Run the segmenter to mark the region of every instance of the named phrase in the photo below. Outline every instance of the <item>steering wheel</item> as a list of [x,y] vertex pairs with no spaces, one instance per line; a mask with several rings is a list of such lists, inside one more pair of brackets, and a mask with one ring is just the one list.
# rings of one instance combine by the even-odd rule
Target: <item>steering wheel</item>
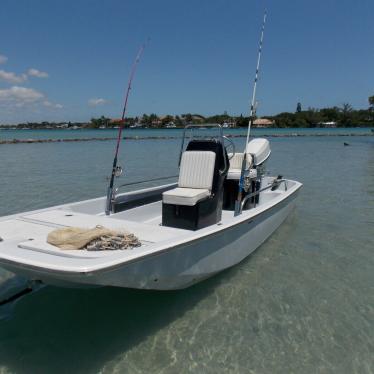
[[229,138],[225,136],[223,136],[224,141],[226,141],[230,144],[224,146],[226,150],[228,157],[228,158],[230,161],[233,157],[235,153],[235,145],[233,141]]

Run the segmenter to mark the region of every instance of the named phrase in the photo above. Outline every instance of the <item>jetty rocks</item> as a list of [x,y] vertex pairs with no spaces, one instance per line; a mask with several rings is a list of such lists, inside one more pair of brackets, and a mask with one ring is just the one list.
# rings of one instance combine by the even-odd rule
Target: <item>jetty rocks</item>
[[[72,138],[50,139],[0,139],[0,145],[9,144],[24,144],[47,143],[72,142],[104,141],[115,140],[117,139],[114,137],[92,137],[88,138]],[[353,133],[338,134],[330,133],[325,134],[321,133],[309,133],[302,134],[298,133],[282,134],[264,134],[260,137],[277,138],[302,137],[321,137],[332,136],[337,137],[370,136],[374,136],[374,132],[370,133],[365,133],[361,134]],[[122,140],[165,140],[180,139],[180,136],[125,136]],[[232,138],[243,138],[247,136],[244,134],[228,134],[227,137]]]

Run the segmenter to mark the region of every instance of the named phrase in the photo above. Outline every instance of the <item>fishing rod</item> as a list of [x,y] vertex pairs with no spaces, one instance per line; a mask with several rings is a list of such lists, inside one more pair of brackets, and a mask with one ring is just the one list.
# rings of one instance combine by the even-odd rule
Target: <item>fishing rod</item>
[[242,199],[242,196],[244,188],[244,176],[247,162],[246,155],[246,150],[249,139],[253,117],[257,108],[256,101],[256,94],[258,78],[260,65],[263,42],[265,26],[266,22],[267,12],[265,9],[262,25],[259,46],[257,62],[256,70],[253,88],[249,120],[246,141],[244,150],[243,154],[243,158],[239,183],[239,188],[237,198],[235,202],[235,216],[239,215],[241,210],[240,207]]
[[146,46],[145,42],[140,48],[134,61],[131,71],[126,92],[125,96],[124,103],[121,120],[119,128],[116,146],[115,151],[115,155],[113,160],[112,171],[109,185],[107,191],[107,195],[105,211],[105,215],[110,215],[112,208],[113,188],[114,182],[114,178],[122,173],[122,168],[119,166],[117,166],[118,156],[122,133],[123,127],[127,106],[129,96],[133,79],[135,75],[136,69],[144,50]]

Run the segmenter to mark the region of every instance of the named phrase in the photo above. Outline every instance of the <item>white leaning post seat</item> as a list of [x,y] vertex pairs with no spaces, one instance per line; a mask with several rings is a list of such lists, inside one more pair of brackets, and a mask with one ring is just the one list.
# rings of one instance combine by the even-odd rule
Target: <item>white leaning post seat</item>
[[[239,180],[240,178],[243,159],[243,153],[235,153],[230,160],[230,167],[228,172],[227,179],[232,180]],[[248,171],[252,164],[252,156],[248,153],[246,153],[246,170]],[[228,156],[231,157],[231,154]]]
[[163,203],[177,205],[194,206],[200,201],[210,196],[212,188],[216,154],[210,151],[185,151],[182,155],[179,178],[178,183],[178,187],[172,190],[163,193]]

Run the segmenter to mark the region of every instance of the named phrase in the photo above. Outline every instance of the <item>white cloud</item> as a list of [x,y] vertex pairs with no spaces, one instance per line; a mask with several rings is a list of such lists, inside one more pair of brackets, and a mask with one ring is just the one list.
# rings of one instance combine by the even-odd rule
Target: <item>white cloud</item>
[[0,55],[0,64],[3,64],[7,62],[8,58],[8,57],[4,55]]
[[29,88],[17,86],[13,86],[13,87],[5,89],[0,89],[0,102],[10,102],[14,101],[19,102],[26,102],[30,103],[38,101],[44,98],[44,94],[36,90]]
[[50,102],[43,93],[34,89],[25,87],[15,86],[11,87],[6,89],[0,89],[0,106],[8,109],[15,108],[19,108],[27,106],[36,108],[41,106],[46,108],[55,109],[60,109],[64,107],[60,104]]
[[46,107],[58,109],[62,109],[63,107],[62,105],[57,103],[56,104],[54,103],[49,102],[51,101],[45,100],[42,104]]
[[[48,73],[37,70],[37,69],[32,68],[27,71],[27,74],[25,73],[18,75],[17,74],[13,72],[9,72],[4,70],[0,70],[0,80],[2,80],[6,82],[14,84],[21,83],[25,82],[28,78],[28,76],[36,77],[41,78],[46,78],[48,77]],[[1,62],[1,55],[0,57],[0,64]]]
[[25,74],[18,75],[12,72],[8,72],[3,70],[0,70],[0,79],[9,83],[21,83],[27,80],[27,75]]
[[106,104],[108,101],[102,98],[93,98],[88,101],[88,105],[93,106],[97,106]]
[[27,73],[30,76],[41,78],[47,78],[49,76],[48,73],[40,71],[34,68],[30,68]]
[[43,100],[43,105],[47,107],[52,107],[53,105],[50,101],[46,100],[44,102]]

